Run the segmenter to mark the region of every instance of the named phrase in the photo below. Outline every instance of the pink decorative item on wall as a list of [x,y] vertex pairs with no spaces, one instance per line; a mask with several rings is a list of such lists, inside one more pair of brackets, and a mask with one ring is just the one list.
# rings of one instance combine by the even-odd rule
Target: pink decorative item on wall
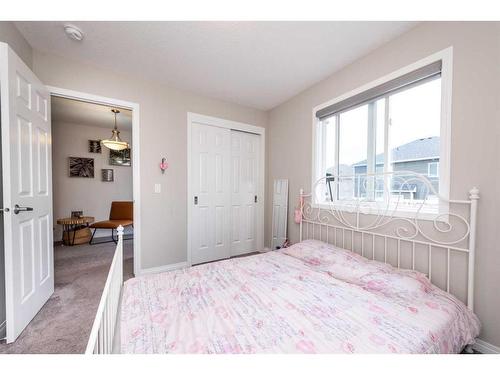
[[163,174],[168,167],[169,167],[169,163],[166,160],[166,158],[162,158],[160,165],[159,165],[162,172]]

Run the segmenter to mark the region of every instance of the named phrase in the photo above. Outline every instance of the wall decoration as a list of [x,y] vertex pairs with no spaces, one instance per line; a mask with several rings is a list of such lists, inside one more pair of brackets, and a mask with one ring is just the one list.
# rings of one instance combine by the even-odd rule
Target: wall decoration
[[99,140],[89,140],[88,142],[89,144],[89,148],[88,146],[89,153],[101,153],[101,141]]
[[166,159],[167,158],[162,158],[160,165],[159,165],[162,172],[162,174],[164,174],[166,169],[168,169],[169,165],[169,164]]
[[114,180],[114,173],[113,169],[103,169],[101,170],[102,180],[104,182],[113,182]]
[[95,159],[91,158],[69,157],[69,177],[79,177],[94,178],[94,160]]
[[132,149],[128,148],[127,149],[119,150],[114,150],[110,149],[110,153],[109,162],[110,165],[125,166],[131,166],[131,150]]

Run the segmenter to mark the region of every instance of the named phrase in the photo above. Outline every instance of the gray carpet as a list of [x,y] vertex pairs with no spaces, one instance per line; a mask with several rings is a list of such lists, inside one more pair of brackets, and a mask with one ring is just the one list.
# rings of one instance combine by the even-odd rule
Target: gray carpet
[[[116,245],[112,243],[91,245],[82,245],[71,247],[56,246],[54,250],[55,266],[55,292],[13,344],[0,343],[0,353],[83,353],[85,349],[108,272]],[[133,241],[124,241],[124,280],[133,277]]]

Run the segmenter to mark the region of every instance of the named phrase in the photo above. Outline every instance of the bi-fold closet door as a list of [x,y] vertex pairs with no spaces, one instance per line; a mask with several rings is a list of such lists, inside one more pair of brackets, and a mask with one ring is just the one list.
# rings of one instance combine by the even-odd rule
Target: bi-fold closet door
[[189,179],[193,195],[191,204],[192,212],[190,225],[191,245],[191,263],[196,264],[225,258],[255,251],[257,250],[257,214],[260,158],[260,136],[258,135],[205,124],[192,123],[191,132],[191,175]]

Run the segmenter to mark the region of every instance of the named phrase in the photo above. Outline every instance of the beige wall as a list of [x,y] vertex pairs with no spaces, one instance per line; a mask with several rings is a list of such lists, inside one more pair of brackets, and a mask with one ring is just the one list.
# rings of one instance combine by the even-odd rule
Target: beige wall
[[[269,112],[269,143],[268,194],[269,199],[273,178],[288,178],[290,191],[289,216],[289,234],[292,241],[298,241],[298,227],[293,221],[293,208],[297,204],[298,190],[302,187],[306,189],[310,186],[312,145],[311,132],[313,107],[447,47],[453,46],[453,82],[451,168],[451,197],[458,199],[466,198],[468,190],[474,185],[481,190],[481,199],[479,203],[475,300],[477,313],[483,324],[481,338],[495,345],[500,345],[500,295],[497,287],[500,283],[500,258],[498,221],[499,199],[499,143],[500,37],[500,27],[498,23],[466,23],[441,22],[422,24],[364,57]],[[267,225],[266,242],[270,242],[270,229]],[[269,204],[266,215],[269,221],[272,214]]]
[[32,48],[22,35],[17,29],[12,22],[8,21],[0,21],[0,41],[3,42],[8,43],[10,46],[27,65],[31,68],[32,66]]
[[[109,149],[102,147],[102,153],[88,153],[88,139],[108,139],[111,133],[107,128],[57,122],[52,122],[52,129],[53,199],[54,219],[68,217],[73,210],[83,210],[85,216],[94,216],[96,221],[108,219],[111,202],[115,200],[132,200],[132,167],[109,165]],[[68,160],[70,156],[94,158],[94,178],[83,178],[69,177],[69,167]],[[102,182],[101,173],[102,168],[114,169],[114,182]],[[122,139],[132,143],[132,132],[120,129],[120,135]],[[54,238],[55,242],[61,240],[62,228],[55,224]],[[101,231],[96,232],[96,236],[110,236],[110,231]]]
[[[206,98],[153,83],[99,69],[62,58],[35,52],[33,58],[33,68],[35,73],[45,84],[139,103],[140,107],[140,161],[141,183],[141,230],[142,268],[150,268],[187,261],[186,241],[187,231],[186,191],[187,185],[187,111],[229,119],[259,126],[266,126],[267,116],[265,112]],[[158,166],[163,156],[167,157],[170,164],[169,168],[163,176]],[[154,194],[154,183],[162,183],[162,190],[160,194]]]

